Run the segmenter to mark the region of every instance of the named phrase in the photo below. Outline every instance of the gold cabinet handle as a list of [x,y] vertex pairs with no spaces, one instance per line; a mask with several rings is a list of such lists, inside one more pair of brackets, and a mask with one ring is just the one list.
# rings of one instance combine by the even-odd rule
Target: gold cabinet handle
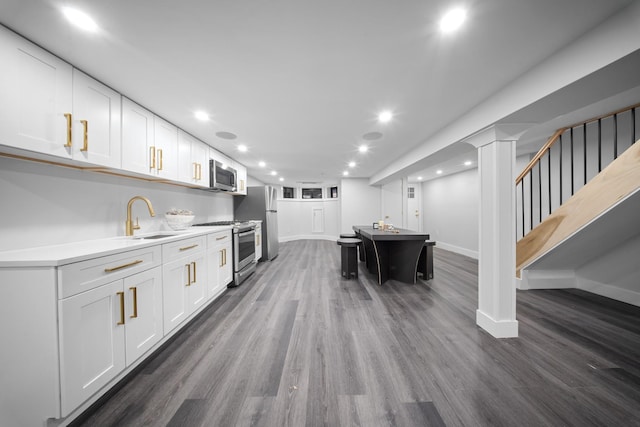
[[195,161],[193,164],[193,179],[196,180],[198,179],[198,165]]
[[220,255],[219,262],[219,267],[223,267],[224,263],[223,262],[223,250],[219,250]]
[[183,247],[179,248],[179,251],[183,251],[187,250],[192,249],[198,246],[198,244],[194,244],[186,247]]
[[83,126],[84,131],[83,132],[83,148],[79,151],[88,151],[88,121],[86,120],[80,120]]
[[120,307],[120,321],[116,324],[119,325],[124,325],[125,323],[124,303],[124,292],[117,292],[118,297],[119,295]]
[[244,180],[240,180],[240,191],[244,191],[245,187],[245,182]]
[[257,243],[256,241],[256,246],[259,246],[261,244],[260,241],[260,237],[261,237],[260,235],[256,235]]
[[192,282],[191,281],[191,265],[189,264],[185,264],[185,266],[187,269],[187,281],[186,286],[190,286]]
[[225,249],[223,249],[223,265],[226,265],[227,263],[227,250]]
[[196,283],[197,281],[197,277],[196,273],[197,265],[195,261],[191,262],[191,264],[193,267],[193,279],[192,283]]
[[108,273],[132,266],[143,262],[143,260],[137,260],[132,262],[115,267],[107,268],[104,269],[104,271]]
[[197,180],[202,180],[202,166],[199,162],[197,165]]
[[215,240],[217,241],[222,240],[227,238],[227,235],[224,236],[215,238],[217,239]]
[[150,149],[150,169],[154,169],[156,166],[156,151],[154,146],[151,146]]
[[164,170],[163,169],[163,153],[162,149],[158,149],[158,154],[159,160],[158,171]]
[[136,318],[138,317],[137,308],[137,288],[135,287],[130,287],[129,290],[132,291],[133,305],[133,314],[129,317],[132,318]]
[[70,113],[64,113],[67,123],[67,141],[65,145],[63,146],[67,147],[71,147],[72,145],[72,114]]

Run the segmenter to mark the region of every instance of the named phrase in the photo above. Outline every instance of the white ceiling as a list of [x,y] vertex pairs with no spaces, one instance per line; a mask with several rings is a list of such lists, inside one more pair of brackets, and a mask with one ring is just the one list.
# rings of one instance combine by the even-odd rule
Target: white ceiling
[[[361,0],[337,1],[263,0],[259,1],[219,0],[109,0],[0,0],[0,22],[247,166],[250,175],[266,182],[278,182],[267,173],[275,169],[290,186],[299,181],[338,182],[351,159],[358,163],[349,176],[368,178],[535,65],[633,1],[624,0],[461,0],[468,9],[468,22],[456,35],[439,34],[436,21],[454,3],[443,0]],[[73,5],[93,16],[101,30],[95,34],[86,34],[67,23],[60,11],[62,5]],[[376,114],[386,108],[395,113],[392,123],[377,124]],[[207,110],[213,120],[199,123],[192,115],[197,110]],[[235,140],[220,139],[216,132],[231,132],[239,137]],[[382,138],[367,142],[362,135],[380,131]],[[356,148],[365,141],[372,149],[363,156]],[[249,146],[247,154],[236,151],[237,143]],[[260,159],[267,163],[267,169],[258,168]]]

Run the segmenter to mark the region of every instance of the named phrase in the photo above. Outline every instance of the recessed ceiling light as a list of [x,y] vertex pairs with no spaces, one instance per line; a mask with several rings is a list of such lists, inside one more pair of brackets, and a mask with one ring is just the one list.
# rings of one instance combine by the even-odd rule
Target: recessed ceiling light
[[272,176],[276,176],[277,175],[277,171],[271,171],[270,175]]
[[387,110],[386,110],[378,114],[378,121],[382,123],[386,123],[390,121],[392,119],[393,115],[391,111]]
[[98,27],[94,20],[90,16],[83,12],[73,8],[69,7],[64,7],[62,10],[65,16],[71,23],[80,28],[84,30],[94,32],[98,30]]
[[279,181],[283,182],[281,181],[284,181],[284,179],[285,178],[281,177],[280,176]]
[[267,164],[263,161],[260,161],[259,164],[260,167],[264,168],[266,165]]
[[194,114],[195,118],[202,121],[208,121],[210,118],[209,114],[203,111],[196,111]]
[[470,161],[465,161],[464,164],[465,166],[469,166],[473,163]]
[[238,145],[237,149],[239,150],[237,151],[243,152],[247,152],[248,149],[246,145],[240,144],[241,145]]
[[360,153],[364,153],[368,151],[368,146],[363,144],[359,147],[359,151]]
[[436,173],[437,174],[439,175],[443,173],[443,171],[441,170],[437,170]]
[[356,166],[356,163],[353,161],[352,161],[348,163],[348,165],[351,169],[352,168]]
[[348,171],[344,171],[343,174],[343,176],[348,176],[349,174],[349,172]]
[[466,10],[462,8],[454,8],[445,14],[440,21],[440,30],[444,33],[449,33],[454,31],[460,28],[466,19]]
[[423,178],[422,176],[418,176],[417,179],[418,180],[420,181],[424,179]]

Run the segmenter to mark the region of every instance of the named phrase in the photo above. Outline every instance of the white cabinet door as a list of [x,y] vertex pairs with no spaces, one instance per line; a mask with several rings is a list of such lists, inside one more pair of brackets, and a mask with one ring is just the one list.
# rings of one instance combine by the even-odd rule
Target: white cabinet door
[[69,147],[71,133],[69,125],[72,112],[72,67],[68,64],[0,26],[0,64],[2,64],[2,78],[0,78],[0,144],[67,158],[71,158],[71,151]]
[[234,166],[237,172],[237,190],[234,194],[246,195],[247,193],[246,184],[247,186],[247,172],[245,166],[236,162]]
[[189,263],[185,260],[178,260],[163,265],[163,329],[165,335],[179,325],[188,315],[187,291],[188,281],[188,271],[191,267]]
[[214,298],[220,294],[232,280],[232,238],[231,231],[215,233],[208,236],[208,245],[207,258],[209,275],[208,280],[208,298]]
[[128,366],[149,350],[163,338],[162,295],[162,269],[157,267],[124,279],[125,304],[126,346],[126,365]]
[[155,171],[156,165],[156,152],[153,146],[154,136],[154,115],[149,111],[140,106],[128,99],[123,97],[122,100],[122,169],[133,172],[148,175]]
[[192,184],[201,187],[209,187],[208,157],[209,147],[202,142],[179,129],[178,134],[178,180],[182,182]]
[[200,255],[190,258],[188,263],[191,265],[190,276],[186,279],[190,280],[190,285],[187,287],[188,301],[189,306],[188,313],[191,314],[205,303],[207,299],[207,278],[208,274],[207,267],[207,263],[205,258],[205,254],[201,251]]
[[125,358],[124,295],[122,291],[122,279],[73,296],[59,301],[61,385],[61,403],[63,418],[106,384],[125,368]]
[[156,116],[154,119],[154,145],[156,152],[156,166],[155,171],[159,177],[170,180],[178,180],[178,136],[177,127],[163,120]]
[[233,261],[232,242],[229,240],[221,243],[221,246],[219,247],[222,258],[221,260],[221,266],[219,270],[219,286],[226,287],[233,279]]
[[99,165],[116,168],[121,168],[121,95],[111,89],[77,70],[73,70],[73,144],[72,148],[73,158]]

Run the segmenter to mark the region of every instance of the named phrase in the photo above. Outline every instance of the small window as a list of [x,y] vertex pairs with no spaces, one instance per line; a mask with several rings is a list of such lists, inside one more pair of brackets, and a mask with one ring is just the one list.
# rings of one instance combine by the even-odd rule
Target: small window
[[338,198],[338,187],[336,186],[334,187],[330,187],[330,198]]
[[415,196],[415,188],[413,187],[408,187],[408,193],[407,197],[410,199],[413,199]]
[[283,198],[286,198],[291,199],[295,198],[295,189],[291,187],[283,187]]
[[322,199],[322,188],[303,188],[302,191],[302,199]]

